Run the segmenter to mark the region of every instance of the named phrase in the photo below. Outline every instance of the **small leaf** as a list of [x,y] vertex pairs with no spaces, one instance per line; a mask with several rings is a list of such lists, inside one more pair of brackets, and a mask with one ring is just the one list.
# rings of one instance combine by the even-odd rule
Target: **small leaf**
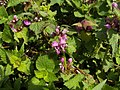
[[5,72],[5,76],[9,76],[10,75],[13,73],[12,68],[11,70],[12,66],[8,64],[7,64]]
[[75,17],[79,17],[80,18],[85,16],[80,13],[81,12],[75,11],[74,13]]
[[104,81],[100,83],[91,90],[102,90],[103,87],[107,80],[108,79],[104,80]]

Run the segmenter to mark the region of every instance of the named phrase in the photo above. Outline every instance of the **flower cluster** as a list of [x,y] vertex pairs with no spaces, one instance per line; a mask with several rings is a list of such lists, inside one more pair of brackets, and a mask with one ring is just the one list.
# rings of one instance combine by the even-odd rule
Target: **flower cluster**
[[2,6],[2,5],[6,7],[7,5],[8,0],[0,0],[0,6]]
[[104,26],[108,29],[113,29],[117,31],[119,30],[119,21],[117,17],[113,17],[112,19],[108,17],[106,19],[106,24]]
[[58,25],[54,34],[53,32],[54,35],[59,37],[58,43],[57,41],[53,41],[52,43],[52,47],[54,47],[56,52],[58,55],[62,52],[65,52],[65,48],[67,47],[67,42],[66,44],[67,39],[67,35],[65,34],[69,31],[65,29],[61,31],[60,32],[60,27]]
[[23,26],[28,26],[32,23],[30,21],[26,19],[27,20],[23,20],[23,25],[22,22],[20,26],[16,28],[15,26],[18,26],[16,25],[19,20],[17,17],[17,15],[14,15],[13,18],[13,20],[11,20],[9,25],[11,29],[13,32],[17,32],[22,30]]
[[66,71],[70,71],[70,70],[72,67],[72,58],[69,58],[67,64],[66,62],[67,66],[66,64],[67,67],[65,68],[65,65],[64,60],[65,62],[64,57],[61,57],[60,59],[61,63],[60,64],[60,68],[62,72],[66,72],[65,71],[66,68]]
[[[16,15],[14,15],[13,18],[13,20],[11,20],[9,25],[10,25],[11,30],[14,32],[18,32],[18,31],[15,27],[15,25],[18,21],[18,19]],[[22,26],[19,28],[22,29]]]

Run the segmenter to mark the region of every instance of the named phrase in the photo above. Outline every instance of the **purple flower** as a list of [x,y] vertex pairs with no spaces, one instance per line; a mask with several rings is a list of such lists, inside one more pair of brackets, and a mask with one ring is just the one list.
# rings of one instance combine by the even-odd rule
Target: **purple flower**
[[72,63],[72,58],[69,58],[68,61],[70,63]]
[[117,8],[118,6],[118,4],[114,2],[113,1],[112,6],[113,8]]
[[63,64],[64,62],[64,57],[61,57],[60,60]]
[[83,29],[81,26],[76,26],[76,30],[79,32]]
[[58,42],[54,41],[52,44],[52,47],[54,47],[58,46]]
[[63,66],[64,65],[60,63],[59,66],[60,64],[60,68],[63,73],[65,71],[65,67]]
[[60,54],[60,47],[55,47],[55,50],[58,55]]
[[30,21],[26,20],[23,21],[23,22],[25,26],[28,26],[32,23]]
[[105,24],[107,25],[103,25],[108,29],[112,28],[111,27],[111,25],[109,24]]
[[64,33],[61,37],[62,39],[67,40],[67,35],[65,34]]
[[66,34],[68,31],[69,30],[65,29],[62,31],[62,34]]
[[60,45],[65,44],[66,44],[66,40],[61,37],[60,38],[60,42],[59,43]]
[[92,30],[92,26],[88,26],[86,27],[87,31],[91,31]]
[[57,26],[56,30],[56,34],[59,34],[60,32],[59,28],[61,27],[59,26]]

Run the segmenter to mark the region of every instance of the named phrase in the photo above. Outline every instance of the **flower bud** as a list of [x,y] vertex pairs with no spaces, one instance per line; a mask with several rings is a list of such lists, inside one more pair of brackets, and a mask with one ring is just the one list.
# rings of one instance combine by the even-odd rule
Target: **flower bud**
[[60,60],[63,64],[64,62],[64,57],[61,57]]
[[68,61],[70,63],[72,63],[72,58],[69,58]]
[[109,24],[105,24],[107,25],[103,25],[108,29],[112,28],[111,27],[111,25]]
[[118,4],[114,2],[113,1],[112,6],[113,8],[117,8],[118,6]]

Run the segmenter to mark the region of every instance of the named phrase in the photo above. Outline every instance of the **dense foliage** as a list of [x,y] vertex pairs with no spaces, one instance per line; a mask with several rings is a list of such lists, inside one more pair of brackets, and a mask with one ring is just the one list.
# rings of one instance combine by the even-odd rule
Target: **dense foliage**
[[120,0],[0,0],[0,90],[120,90],[120,34]]

